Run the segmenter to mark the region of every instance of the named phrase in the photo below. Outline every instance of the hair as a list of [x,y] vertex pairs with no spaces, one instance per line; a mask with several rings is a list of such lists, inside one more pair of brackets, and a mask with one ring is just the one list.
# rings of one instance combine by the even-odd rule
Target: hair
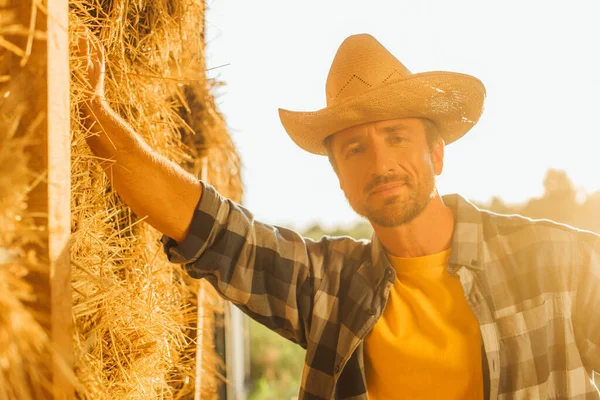
[[[439,131],[437,127],[434,122],[429,119],[425,118],[419,118],[423,122],[425,129],[427,145],[432,152],[440,136]],[[326,149],[328,158],[333,169],[337,174],[337,165],[332,147],[332,143],[333,134],[326,137],[323,141],[323,143]]]

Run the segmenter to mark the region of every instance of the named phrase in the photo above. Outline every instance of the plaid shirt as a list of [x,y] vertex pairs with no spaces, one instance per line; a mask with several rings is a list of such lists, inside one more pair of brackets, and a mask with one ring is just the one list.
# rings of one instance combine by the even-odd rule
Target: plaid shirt
[[[600,371],[600,236],[544,220],[534,221],[518,216],[504,216],[480,210],[459,196],[444,196],[444,201],[454,212],[455,225],[448,271],[460,278],[466,299],[479,322],[482,339],[486,398],[515,399],[600,399],[599,392],[591,380],[592,370]],[[346,237],[325,237],[318,241],[303,238],[295,232],[255,221],[251,213],[233,202],[220,196],[210,185],[204,185],[203,195],[196,209],[188,237],[179,245],[167,236],[163,237],[164,249],[170,261],[184,264],[191,277],[207,279],[223,297],[231,301],[251,317],[307,350],[299,399],[367,399],[363,349],[363,341],[383,312],[390,289],[397,277],[379,241],[359,241]]]

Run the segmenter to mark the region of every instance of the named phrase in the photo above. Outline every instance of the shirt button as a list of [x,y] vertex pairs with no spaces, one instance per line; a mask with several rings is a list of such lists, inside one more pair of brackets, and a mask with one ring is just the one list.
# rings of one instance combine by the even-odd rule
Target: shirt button
[[338,374],[340,370],[340,366],[338,364],[335,368],[335,374]]
[[368,313],[372,315],[375,315],[377,313],[377,309],[374,307],[370,308],[369,307]]

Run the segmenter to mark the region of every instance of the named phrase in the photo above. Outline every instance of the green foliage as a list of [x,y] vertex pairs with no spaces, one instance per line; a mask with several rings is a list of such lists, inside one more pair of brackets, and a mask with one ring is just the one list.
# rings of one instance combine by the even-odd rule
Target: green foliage
[[249,400],[289,400],[297,398],[302,370],[304,364],[305,350],[298,345],[280,336],[274,332],[254,321],[250,321],[251,357],[251,373],[252,386]]

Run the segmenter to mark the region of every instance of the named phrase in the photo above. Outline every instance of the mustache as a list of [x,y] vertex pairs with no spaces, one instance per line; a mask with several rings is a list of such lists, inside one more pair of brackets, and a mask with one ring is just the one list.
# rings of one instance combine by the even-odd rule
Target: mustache
[[365,187],[365,193],[369,193],[378,187],[378,186],[394,182],[397,182],[408,186],[411,184],[411,180],[408,176],[394,175],[379,175],[372,179]]

